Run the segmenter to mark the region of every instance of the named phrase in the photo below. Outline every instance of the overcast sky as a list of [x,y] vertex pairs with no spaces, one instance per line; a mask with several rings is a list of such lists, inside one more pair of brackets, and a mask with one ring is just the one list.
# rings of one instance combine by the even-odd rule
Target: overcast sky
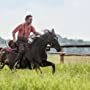
[[3,37],[4,39],[8,39],[12,38],[12,30],[19,24],[24,22],[24,17],[28,14],[32,14],[33,16],[33,23],[32,23],[34,27],[35,27],[37,31],[41,32],[42,30],[46,28],[50,29],[55,28],[55,31],[59,34],[64,37],[75,39],[79,39],[90,40],[90,0],[0,0],[0,37]]

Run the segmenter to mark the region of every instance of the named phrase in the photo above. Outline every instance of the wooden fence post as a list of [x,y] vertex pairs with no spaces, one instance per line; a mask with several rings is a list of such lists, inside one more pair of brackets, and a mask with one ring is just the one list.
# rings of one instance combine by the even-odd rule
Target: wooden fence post
[[64,63],[64,58],[65,52],[60,52],[60,62],[63,63]]

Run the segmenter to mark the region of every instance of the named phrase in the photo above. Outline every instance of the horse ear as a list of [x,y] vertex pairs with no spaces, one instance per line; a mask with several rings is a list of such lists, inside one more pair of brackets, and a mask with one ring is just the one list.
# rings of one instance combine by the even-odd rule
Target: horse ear
[[52,32],[54,35],[55,33],[55,31],[53,27]]

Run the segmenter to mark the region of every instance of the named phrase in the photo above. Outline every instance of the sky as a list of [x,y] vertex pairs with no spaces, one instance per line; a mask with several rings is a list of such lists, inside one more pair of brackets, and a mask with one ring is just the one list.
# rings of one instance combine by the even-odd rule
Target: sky
[[0,37],[1,37],[5,39],[12,39],[12,32],[15,27],[20,24],[24,22],[24,20],[25,16],[29,14],[33,15],[33,23],[32,23],[34,27],[35,27],[37,31],[41,32],[45,29],[50,29],[50,31],[53,27],[55,29],[56,33],[60,34],[62,37],[66,37],[71,39],[81,39],[85,40],[90,41],[90,0],[0,0]]

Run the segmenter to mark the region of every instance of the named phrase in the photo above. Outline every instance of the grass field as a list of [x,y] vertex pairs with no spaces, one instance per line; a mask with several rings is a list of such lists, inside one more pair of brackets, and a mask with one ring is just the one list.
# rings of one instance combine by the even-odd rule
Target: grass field
[[43,72],[43,74],[38,74],[33,70],[34,71],[26,70],[18,70],[15,72],[14,73],[10,71],[7,67],[7,66],[1,71],[0,72],[0,90],[90,90],[90,60],[89,62],[90,57],[79,57],[75,56],[71,57],[65,57],[65,64],[60,64],[59,57],[60,56],[54,55],[49,55],[49,59],[53,61],[55,64],[56,62],[56,73],[53,75],[52,76],[51,69],[52,71],[51,67],[43,68],[41,68]]

